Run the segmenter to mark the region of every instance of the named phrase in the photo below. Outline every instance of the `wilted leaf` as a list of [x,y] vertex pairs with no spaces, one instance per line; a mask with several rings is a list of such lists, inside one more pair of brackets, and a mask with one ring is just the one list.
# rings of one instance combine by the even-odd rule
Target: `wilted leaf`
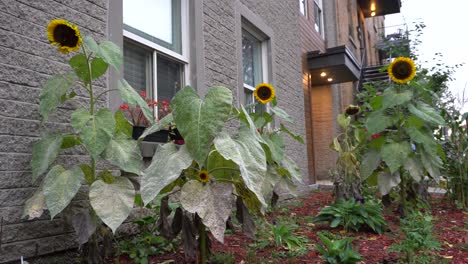
[[172,103],[173,109],[173,116],[178,129],[185,141],[188,150],[195,160],[200,165],[204,164],[210,150],[210,147],[217,133],[221,131],[230,113],[232,105],[232,92],[228,89],[224,87],[211,87],[205,97],[205,101],[201,100],[194,89],[190,87],[186,87],[177,93]]
[[222,243],[224,240],[224,234],[226,227],[226,222],[232,210],[233,203],[234,201],[233,188],[232,184],[221,183],[219,182],[214,182],[204,185],[197,181],[192,180],[188,182],[182,187],[181,194],[181,203],[184,209],[192,213],[197,213],[202,220],[203,224],[208,228],[216,239]]
[[144,203],[147,204],[153,200],[158,195],[161,190],[179,177],[183,170],[189,167],[193,160],[187,150],[186,146],[184,145],[177,149],[176,145],[172,143],[168,143],[159,147],[158,147],[154,156],[152,162],[148,168],[144,170],[141,176],[141,193]]
[[52,218],[62,211],[71,201],[81,187],[81,184],[84,179],[84,175],[82,171],[79,167],[74,167],[70,170],[65,170],[61,165],[55,165],[49,172],[44,180],[43,190],[47,206],[50,212],[51,218]]
[[32,174],[32,179],[34,183],[39,176],[46,172],[50,165],[54,162],[58,155],[63,141],[63,135],[53,135],[51,134],[46,136],[34,144],[32,150],[32,158],[31,162]]
[[47,209],[45,199],[44,193],[43,195],[42,184],[40,187],[39,186],[33,196],[28,199],[25,203],[23,211],[22,218],[29,216],[28,220],[31,220],[35,218],[39,218],[43,213],[44,209]]
[[135,192],[133,185],[130,180],[124,177],[116,177],[113,183],[108,184],[101,180],[98,180],[93,183],[90,188],[89,193],[90,202],[97,215],[99,216],[104,223],[112,229],[115,234],[116,229],[117,229],[129,215],[133,207]]
[[94,233],[97,227],[95,222],[90,214],[89,210],[88,208],[84,208],[78,212],[74,213],[72,219],[71,217],[72,224],[78,239],[78,244],[81,245],[85,244]]

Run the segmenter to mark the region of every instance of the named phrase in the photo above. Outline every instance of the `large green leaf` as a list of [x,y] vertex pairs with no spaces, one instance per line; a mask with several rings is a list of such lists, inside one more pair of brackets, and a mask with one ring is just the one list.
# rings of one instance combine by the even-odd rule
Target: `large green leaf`
[[288,122],[293,123],[294,123],[294,121],[288,113],[282,109],[276,106],[272,107],[269,109],[276,115],[282,119]]
[[40,95],[39,111],[43,119],[42,122],[47,121],[48,117],[62,102],[62,98],[71,88],[74,82],[72,75],[69,74],[65,75],[56,75],[47,80],[47,81],[44,85]]
[[32,158],[31,162],[32,174],[32,179],[34,183],[39,176],[46,172],[50,165],[54,162],[58,155],[63,141],[63,135],[57,135],[49,134],[34,144],[32,148]]
[[74,56],[69,60],[69,64],[74,71],[75,73],[80,79],[81,80],[86,83],[89,83],[88,63],[87,58],[84,54],[78,54]]
[[98,78],[100,77],[107,71],[109,64],[106,62],[101,58],[97,57],[98,58],[93,58],[91,62],[91,68],[92,78],[93,80]]
[[42,184],[36,191],[25,203],[22,216],[21,218],[28,216],[28,220],[31,220],[35,218],[39,218],[43,213],[44,209],[48,208],[46,206],[45,197],[42,188]]
[[[216,151],[212,151],[208,159],[207,164],[207,169],[210,173],[210,176],[212,176],[217,180],[228,180],[232,181],[233,179],[237,180],[240,176],[239,168],[237,164],[231,160],[226,159]],[[225,169],[218,169],[220,168],[227,168]]]
[[379,152],[375,149],[372,148],[365,154],[360,165],[360,170],[361,176],[364,180],[365,179],[370,176],[379,165],[381,161],[381,156]]
[[50,212],[51,218],[52,218],[62,211],[71,201],[78,191],[80,189],[82,181],[84,181],[84,175],[82,171],[79,167],[74,167],[70,170],[65,170],[61,165],[55,165],[49,172],[44,180],[43,190],[47,206]]
[[125,116],[122,111],[116,111],[114,115],[115,121],[116,121],[116,125],[114,133],[116,135],[120,133],[121,133],[125,134],[128,138],[132,138],[133,128],[133,127],[125,117]]
[[285,157],[281,163],[281,165],[287,172],[288,173],[287,176],[295,182],[295,183],[300,184],[303,182],[302,175],[300,170],[297,166],[297,165],[290,157],[286,156]]
[[145,138],[147,136],[151,134],[159,131],[163,129],[167,129],[172,122],[173,122],[173,117],[171,112],[170,114],[169,114],[165,116],[161,119],[153,124],[153,125],[146,129],[145,129],[144,133],[140,136],[139,140],[141,140]]
[[177,93],[172,103],[173,108],[173,116],[179,131],[184,138],[188,150],[200,166],[204,164],[210,150],[213,140],[217,134],[222,130],[231,110],[233,100],[231,91],[224,87],[211,87],[205,97],[205,101],[201,100],[194,89],[190,87],[186,87]]
[[115,127],[115,121],[113,115],[111,111],[107,109],[100,109],[95,115],[91,117],[84,129],[80,133],[81,139],[83,143],[93,158],[97,159],[98,155],[102,153],[106,148],[112,137]]
[[241,125],[238,138],[234,141],[227,132],[220,132],[214,141],[216,150],[226,159],[234,161],[239,167],[243,179],[246,185],[257,197],[265,208],[267,205],[262,193],[262,183],[266,174],[267,169],[266,164],[266,157],[261,145],[252,134],[252,130],[248,129],[245,125]]
[[410,137],[412,141],[421,144],[428,153],[436,153],[437,151],[437,143],[433,136],[431,132],[425,131],[412,126],[404,128]]
[[383,111],[377,111],[370,113],[366,121],[366,127],[368,131],[369,134],[375,134],[380,132],[389,127],[393,124],[393,118],[389,116],[385,115]]
[[152,111],[149,107],[145,100],[129,85],[127,81],[123,80],[122,80],[118,82],[118,88],[120,95],[123,100],[124,101],[131,106],[139,106],[145,118],[152,124],[154,123],[154,116]]
[[122,177],[116,177],[112,183],[108,184],[101,180],[98,180],[93,183],[90,188],[89,193],[90,202],[97,215],[101,218],[101,220],[115,232],[117,228],[121,225],[128,216],[132,210],[135,197],[135,191],[133,185],[128,178]]
[[85,47],[89,54],[89,52],[95,53],[93,54],[96,55],[99,53],[99,47],[95,40],[90,36],[85,36],[83,39],[83,43]]
[[411,100],[413,96],[413,93],[409,90],[407,90],[401,93],[397,93],[392,89],[386,89],[383,95],[382,108],[383,106],[382,110],[384,110],[388,108],[391,108],[398,105],[401,105]]
[[408,158],[405,162],[404,167],[409,173],[412,178],[417,182],[419,182],[423,177],[423,170],[421,164],[414,158]]
[[159,193],[162,189],[174,181],[179,177],[183,170],[189,167],[193,160],[188,151],[185,145],[182,145],[179,150],[174,143],[168,143],[159,147],[158,147],[154,156],[152,162],[148,168],[144,170],[141,176],[141,193],[144,203],[147,204],[153,200]]
[[441,117],[437,111],[428,105],[423,103],[418,103],[417,107],[412,104],[411,103],[408,107],[409,111],[416,116],[432,124],[437,125],[444,125],[445,123],[444,119]]
[[439,169],[441,168],[443,163],[438,155],[435,155],[435,153],[429,154],[424,151],[420,151],[421,157],[421,159],[423,166],[434,180],[439,181],[441,174]]
[[85,128],[85,127],[92,116],[88,110],[84,108],[79,108],[72,113],[71,118],[71,124],[75,131],[78,133]]
[[111,65],[118,71],[123,63],[123,54],[121,50],[117,45],[110,41],[104,41],[99,44],[99,52],[98,57],[102,58],[104,61]]
[[226,222],[232,211],[234,201],[233,188],[232,184],[216,182],[209,183],[205,185],[197,181],[192,180],[188,182],[182,187],[181,194],[181,203],[184,209],[191,213],[197,213],[206,227],[208,227],[215,238],[222,243],[224,242],[224,234],[226,227]]
[[273,161],[277,162],[278,164],[281,163],[284,158],[285,154],[284,152],[285,150],[285,145],[283,137],[277,133],[272,133],[274,134],[263,134],[262,136],[268,147],[272,157]]
[[402,166],[403,166],[408,156],[411,152],[411,147],[408,142],[396,142],[392,143],[388,143],[382,146],[381,154],[382,156],[382,160],[386,163],[389,168],[391,173],[395,172]]
[[136,140],[126,139],[124,135],[120,136],[111,140],[102,154],[102,157],[106,160],[110,161],[114,165],[118,166],[121,170],[125,171],[139,175],[142,166],[141,159],[142,161],[141,151]]
[[390,193],[391,189],[399,184],[401,180],[399,172],[391,173],[393,174],[382,172],[378,174],[378,185],[380,193],[383,195]]

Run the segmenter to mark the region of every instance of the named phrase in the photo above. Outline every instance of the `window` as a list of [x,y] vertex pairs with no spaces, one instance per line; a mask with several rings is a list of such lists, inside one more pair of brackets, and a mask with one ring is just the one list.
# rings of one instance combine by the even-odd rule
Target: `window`
[[175,94],[184,84],[187,77],[188,63],[185,44],[187,14],[187,0],[123,0],[124,56],[124,76],[130,85],[138,91],[145,91],[149,97],[159,102],[171,100]]
[[307,16],[307,0],[299,0],[300,10],[300,12],[303,16]]
[[[254,104],[255,100],[253,93],[257,85],[263,82],[268,82],[268,66],[269,62],[268,57],[268,38],[260,32],[250,26],[244,25],[242,31],[242,54],[244,98],[244,105]],[[263,104],[256,104],[254,111],[258,113],[265,111],[265,108]]]
[[323,37],[324,30],[323,29],[323,19],[322,4],[322,0],[314,0],[314,11],[315,27],[316,31],[320,33],[322,36]]

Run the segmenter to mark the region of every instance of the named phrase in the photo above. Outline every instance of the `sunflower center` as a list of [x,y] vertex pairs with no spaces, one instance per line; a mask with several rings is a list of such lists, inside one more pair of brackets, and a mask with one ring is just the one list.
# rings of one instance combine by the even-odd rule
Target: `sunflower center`
[[403,80],[411,76],[412,68],[410,64],[408,62],[404,61],[398,61],[400,62],[396,62],[392,69],[392,72],[395,77],[395,78]]
[[76,35],[76,34],[75,30],[66,25],[57,25],[53,33],[54,40],[59,43],[60,43],[61,46],[73,47],[77,45],[79,39]]
[[350,115],[354,115],[358,113],[360,109],[359,108],[358,106],[348,106],[345,111],[346,113],[346,114]]
[[205,173],[200,173],[199,177],[200,177],[201,180],[206,180],[208,177],[209,176]]
[[263,100],[266,100],[270,98],[272,94],[271,90],[268,87],[264,86],[262,87],[260,87],[257,92],[259,98]]

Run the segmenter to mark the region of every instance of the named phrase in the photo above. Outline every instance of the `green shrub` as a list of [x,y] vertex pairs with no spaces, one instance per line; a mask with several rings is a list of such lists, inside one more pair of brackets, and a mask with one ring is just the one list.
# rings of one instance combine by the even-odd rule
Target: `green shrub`
[[334,228],[342,225],[347,231],[350,229],[357,231],[363,226],[369,226],[375,233],[381,234],[385,225],[385,219],[383,218],[381,205],[371,200],[367,201],[363,203],[352,200],[339,200],[337,203],[324,207],[313,220],[314,223],[321,222],[330,222],[330,227]]
[[328,235],[328,236],[332,235],[333,238],[328,238],[325,232],[316,233],[323,245],[317,244],[316,248],[319,253],[321,258],[325,260],[325,263],[332,264],[352,264],[356,263],[361,260],[360,254],[354,250],[351,243],[354,239],[347,237],[342,239],[338,239],[331,234]]
[[306,244],[309,240],[305,237],[296,235],[295,236],[294,231],[297,227],[297,225],[278,224],[270,226],[274,237],[275,244],[280,247],[286,245],[287,248],[292,251],[296,251],[304,249]]

